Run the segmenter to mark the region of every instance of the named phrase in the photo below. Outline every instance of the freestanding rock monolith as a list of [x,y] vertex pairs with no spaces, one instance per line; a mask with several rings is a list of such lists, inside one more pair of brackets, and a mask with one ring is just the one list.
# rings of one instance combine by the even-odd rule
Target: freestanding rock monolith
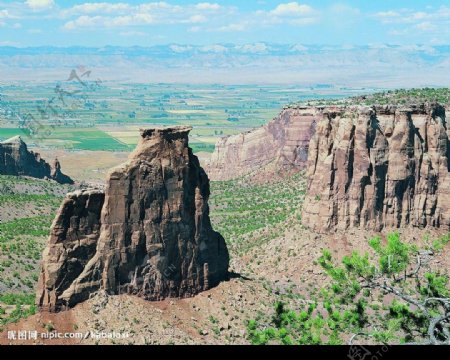
[[209,179],[188,145],[189,127],[172,127],[168,128],[141,130],[141,139],[136,149],[130,156],[128,162],[112,170],[109,175],[105,192],[97,190],[86,190],[68,195],[61,207],[53,225],[48,245],[43,254],[43,261],[37,294],[37,302],[40,307],[55,310],[72,306],[89,298],[92,293],[101,289],[111,294],[129,293],[151,300],[159,300],[169,297],[189,297],[216,285],[227,277],[229,260],[228,251],[223,237],[212,229],[209,217]]

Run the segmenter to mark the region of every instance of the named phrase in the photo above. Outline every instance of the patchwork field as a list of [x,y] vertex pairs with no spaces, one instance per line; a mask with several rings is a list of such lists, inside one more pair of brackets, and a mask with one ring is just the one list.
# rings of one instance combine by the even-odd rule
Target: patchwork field
[[154,126],[183,125],[190,125],[194,127],[191,137],[191,145],[195,152],[212,152],[218,137],[239,133],[263,125],[273,118],[285,104],[319,98],[341,98],[349,95],[358,94],[361,90],[342,89],[338,87],[324,88],[308,88],[248,85],[232,86],[210,85],[156,84],[141,85],[137,84],[103,83],[99,86],[85,88],[73,81],[41,84],[22,83],[11,85],[0,85],[0,141],[16,135],[22,135],[28,138],[27,142],[41,148],[56,149],[103,151],[130,151],[137,142],[139,128]]
[[0,128],[0,139],[6,140],[11,137],[18,135],[22,136],[27,143],[32,146],[37,146],[41,148],[47,148],[73,150],[109,151],[128,151],[131,149],[128,145],[100,130],[96,128],[77,128],[65,127],[52,129],[44,138],[35,138],[22,129]]

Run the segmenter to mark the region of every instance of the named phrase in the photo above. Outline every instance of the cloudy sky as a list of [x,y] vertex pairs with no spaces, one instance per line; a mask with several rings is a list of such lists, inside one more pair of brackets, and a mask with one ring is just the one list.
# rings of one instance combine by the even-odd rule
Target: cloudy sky
[[339,45],[343,46],[377,44],[425,44],[429,45],[450,44],[450,6],[448,1],[393,0],[350,0],[346,1],[332,0],[301,1],[259,0],[235,0],[206,2],[187,0],[169,0],[162,2],[149,2],[134,0],[91,2],[76,0],[40,0],[12,1],[0,0],[0,46],[79,46],[132,45],[149,46],[168,43],[205,45],[210,44],[244,44],[264,42],[275,43]]

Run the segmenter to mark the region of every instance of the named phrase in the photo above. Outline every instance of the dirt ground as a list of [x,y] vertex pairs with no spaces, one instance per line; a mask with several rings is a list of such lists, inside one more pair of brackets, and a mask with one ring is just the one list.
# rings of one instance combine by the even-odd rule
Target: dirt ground
[[[288,287],[307,297],[310,290],[317,284],[324,284],[329,280],[315,261],[321,254],[323,248],[329,248],[336,259],[340,259],[354,250],[362,252],[370,250],[367,244],[367,240],[377,234],[359,230],[351,230],[345,233],[318,235],[299,226],[284,230],[279,237],[241,257],[232,257],[231,270],[236,276],[214,288],[187,299],[169,299],[159,302],[149,302],[133,296],[98,293],[89,300],[68,311],[55,314],[42,312],[18,323],[9,325],[0,336],[0,344],[179,344],[247,344],[246,325],[248,320],[253,319],[259,314],[270,314],[278,294]],[[31,331],[61,333],[80,333],[83,338],[39,339],[11,340],[12,332]],[[404,229],[400,231],[402,238],[423,246],[427,237],[432,240],[443,234],[436,231],[421,231],[414,229]],[[443,252],[433,257],[430,264],[433,268],[450,269],[450,245]],[[378,234],[384,238],[387,232]]]
[[125,152],[93,151],[78,151],[56,150],[51,151],[43,150],[39,150],[43,158],[50,162],[56,157],[60,161],[63,173],[67,174],[76,181],[103,182],[110,169],[121,164],[127,160],[129,154]]

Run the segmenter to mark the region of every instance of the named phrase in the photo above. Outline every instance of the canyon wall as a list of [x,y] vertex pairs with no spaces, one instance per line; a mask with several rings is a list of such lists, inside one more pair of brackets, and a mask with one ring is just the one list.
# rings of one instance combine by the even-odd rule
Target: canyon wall
[[303,107],[299,106],[285,109],[275,118],[265,126],[248,132],[223,138],[219,140],[209,162],[205,168],[211,180],[228,180],[242,176],[264,168],[267,164],[274,163],[275,169],[298,170],[306,167],[309,142],[315,130],[316,122],[321,119],[322,107]]
[[0,143],[0,175],[27,176],[43,179],[51,179],[62,184],[73,184],[73,180],[61,172],[61,167],[59,162],[56,158],[52,165],[51,165],[41,158],[40,154],[28,150],[27,146],[20,136],[17,136]]
[[359,227],[377,230],[407,226],[423,228],[428,226],[450,230],[450,188],[449,157],[449,138],[444,106],[424,104],[404,107],[389,106],[325,108],[310,143],[307,169],[308,185],[307,194],[303,208],[302,223],[307,227],[318,232],[324,232]]
[[149,300],[159,300],[169,297],[188,297],[214,286],[228,276],[229,255],[223,237],[212,229],[209,216],[209,179],[188,145],[189,127],[174,127],[170,128],[142,130],[140,142],[127,163],[112,170],[108,176],[106,190],[86,190],[68,195],[61,207],[52,227],[50,239],[43,256],[43,263],[37,293],[37,303],[40,307],[55,310],[72,306],[87,299],[94,292],[100,289],[112,294],[124,293],[133,294]]

